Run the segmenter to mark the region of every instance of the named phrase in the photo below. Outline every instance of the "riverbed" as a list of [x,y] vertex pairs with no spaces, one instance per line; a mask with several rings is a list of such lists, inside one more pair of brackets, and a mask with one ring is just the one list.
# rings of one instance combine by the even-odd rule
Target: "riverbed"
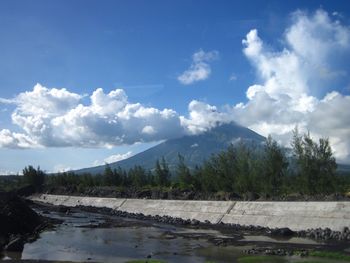
[[[274,249],[288,247],[301,250],[313,248],[319,250],[334,248],[328,244],[317,242],[310,239],[293,237],[289,238],[278,238],[250,233],[238,233],[209,229],[176,226],[141,220],[122,218],[110,215],[89,212],[78,209],[72,209],[60,212],[48,207],[35,206],[35,210],[45,216],[63,221],[53,229],[42,232],[36,241],[25,244],[23,253],[6,253],[2,256],[2,260],[41,260],[87,262],[125,262],[143,259],[156,259],[168,262],[239,262],[243,258],[247,256],[246,251],[253,248]],[[280,257],[274,256],[277,262],[304,262],[305,258],[293,255]],[[335,260],[314,258],[307,258],[307,262],[344,262]],[[216,240],[230,240],[227,245],[218,245]],[[339,250],[344,250],[348,247],[343,244]]]

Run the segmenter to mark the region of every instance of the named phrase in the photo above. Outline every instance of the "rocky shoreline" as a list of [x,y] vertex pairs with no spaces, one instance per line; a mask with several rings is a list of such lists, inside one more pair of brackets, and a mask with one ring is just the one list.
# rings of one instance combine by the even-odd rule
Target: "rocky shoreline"
[[[350,230],[348,227],[344,227],[342,231],[334,231],[328,228],[322,229],[320,228],[310,229],[299,231],[293,231],[288,228],[272,228],[249,225],[229,224],[221,223],[217,224],[209,222],[210,221],[201,222],[195,219],[184,219],[176,217],[154,215],[156,216],[149,215],[145,215],[141,213],[130,213],[109,208],[101,208],[90,206],[77,206],[78,209],[89,212],[105,214],[125,218],[150,221],[167,224],[182,226],[191,226],[191,227],[216,229],[228,232],[242,232],[247,231],[253,233],[276,237],[299,237],[312,239],[318,241],[350,241]],[[62,205],[55,208],[62,212],[69,212],[71,208]]]

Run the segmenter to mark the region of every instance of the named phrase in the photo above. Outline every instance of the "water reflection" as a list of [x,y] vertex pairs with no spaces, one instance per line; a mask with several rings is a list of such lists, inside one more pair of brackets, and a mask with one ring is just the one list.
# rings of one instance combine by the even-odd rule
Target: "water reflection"
[[[237,258],[243,255],[243,250],[252,247],[248,245],[219,247],[215,246],[200,236],[206,234],[220,238],[225,238],[231,235],[214,230],[181,228],[168,225],[141,222],[135,224],[137,220],[119,219],[124,225],[119,225],[109,228],[101,228],[96,226],[114,218],[108,216],[84,212],[77,212],[69,214],[50,212],[47,216],[64,220],[64,224],[59,225],[55,230],[43,232],[39,239],[32,243],[26,244],[22,253],[12,253],[4,255],[4,259],[34,259],[84,262],[88,261],[95,262],[124,262],[136,259],[144,259],[148,257],[164,260],[168,262],[200,262],[213,261],[218,263],[223,262],[236,262]],[[261,236],[245,236],[242,240],[246,241],[277,242],[301,244],[314,244],[315,242],[310,240],[294,238],[287,240],[278,241],[269,237]],[[190,238],[180,237],[184,234],[194,234],[200,238]],[[289,262],[297,262],[298,258],[284,258]],[[132,223],[125,227],[125,222]]]

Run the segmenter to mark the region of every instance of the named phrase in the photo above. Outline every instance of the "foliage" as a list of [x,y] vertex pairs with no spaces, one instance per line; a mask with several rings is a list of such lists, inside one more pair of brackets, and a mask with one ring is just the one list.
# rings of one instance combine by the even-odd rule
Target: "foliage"
[[311,251],[309,254],[309,256],[325,258],[332,259],[340,260],[345,261],[350,261],[350,255],[345,254],[340,252],[324,251]]
[[157,185],[162,186],[169,186],[170,184],[170,178],[171,176],[168,165],[166,162],[164,156],[161,161],[161,163],[158,159],[156,162],[155,169],[155,180]]
[[[100,186],[141,189],[164,188],[170,187],[182,190],[191,190],[209,193],[235,193],[243,196],[249,193],[255,193],[266,196],[279,196],[297,193],[314,195],[319,194],[327,194],[339,192],[350,192],[350,177],[346,174],[336,175],[336,163],[328,139],[321,139],[317,142],[313,141],[309,134],[299,135],[296,129],[294,133],[292,146],[293,158],[287,157],[285,150],[269,136],[264,145],[245,144],[241,143],[229,146],[226,150],[212,156],[201,165],[191,169],[186,165],[186,159],[178,154],[178,163],[173,178],[165,158],[156,161],[154,170],[148,171],[140,166],[135,166],[127,171],[120,168],[114,169],[107,165],[103,174],[94,176],[90,174],[77,175],[73,173],[65,173],[52,176],[47,176],[46,185],[55,187],[59,186],[83,189],[87,187]],[[26,174],[41,174],[40,169],[36,170],[32,167],[25,168]],[[33,182],[36,177],[29,176]]]
[[240,263],[283,263],[288,261],[284,258],[279,257],[275,256],[245,256],[238,258],[237,262]]
[[41,190],[42,186],[43,186],[45,178],[45,173],[38,167],[36,170],[33,166],[29,165],[29,166],[24,168],[23,171],[24,182],[35,187],[36,190]]
[[336,178],[335,177],[337,165],[330,146],[328,139],[320,138],[318,143],[313,141],[310,136],[310,134],[299,135],[298,130],[295,129],[292,143],[294,155],[297,162],[297,177],[299,181],[299,186],[302,191],[307,194],[332,193],[335,189]]
[[0,176],[0,191],[11,191],[19,188],[23,186],[23,177],[18,175],[11,175],[7,176]]
[[128,261],[125,263],[166,263],[166,261],[154,259],[142,259],[140,260],[134,260]]
[[287,172],[288,164],[286,157],[281,147],[278,146],[277,142],[272,139],[271,136],[268,136],[265,146],[263,159],[262,166],[263,179],[266,183],[264,185],[264,192],[275,196],[279,195],[281,193],[283,181],[285,177]]
[[192,187],[193,179],[192,181],[192,176],[190,170],[186,165],[183,156],[179,154],[178,157],[178,164],[176,168],[176,173],[179,183],[180,188],[185,189]]

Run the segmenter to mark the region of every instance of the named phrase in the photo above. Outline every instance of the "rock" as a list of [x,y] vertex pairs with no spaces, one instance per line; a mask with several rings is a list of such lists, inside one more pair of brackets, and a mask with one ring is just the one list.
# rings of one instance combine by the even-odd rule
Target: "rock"
[[34,193],[35,193],[35,187],[31,185],[26,185],[28,186],[24,186],[16,190],[16,194],[20,196],[28,196]]
[[70,210],[68,207],[60,205],[59,207],[58,205],[57,211],[61,213],[69,213],[69,209]]
[[294,235],[294,233],[291,229],[287,228],[279,228],[271,230],[271,235],[284,236],[285,236],[285,237]]
[[349,233],[349,228],[348,227],[344,227],[342,230],[342,234],[346,234]]
[[14,238],[5,246],[5,250],[8,251],[15,252],[19,252],[23,251],[25,240],[22,236],[19,236]]
[[248,192],[244,194],[244,200],[247,201],[254,201],[258,199],[259,199],[259,195],[256,193],[252,192]]
[[195,219],[192,219],[190,224],[193,225],[199,225],[200,223],[201,222]]
[[32,210],[25,201],[14,193],[0,192],[0,235],[1,239],[0,242],[5,249],[11,251],[21,251],[26,240],[26,238],[37,233],[39,227],[43,225],[44,221],[42,217]]

